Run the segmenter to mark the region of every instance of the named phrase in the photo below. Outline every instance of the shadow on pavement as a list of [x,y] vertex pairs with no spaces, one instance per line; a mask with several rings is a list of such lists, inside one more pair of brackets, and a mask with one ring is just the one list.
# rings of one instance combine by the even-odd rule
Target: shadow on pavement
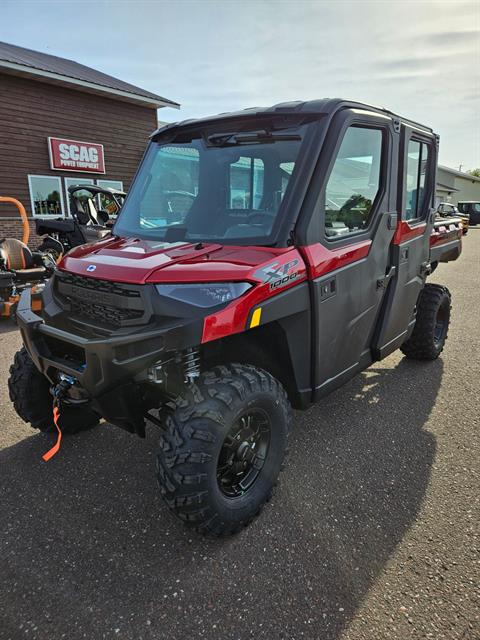
[[3,318],[0,318],[0,336],[3,334],[7,334],[15,331],[19,331],[17,326],[12,320]]
[[150,638],[176,640],[187,638],[302,638],[327,640],[339,638],[371,585],[418,514],[426,490],[435,453],[435,438],[423,428],[435,402],[443,371],[442,360],[422,365],[402,360],[393,369],[373,367],[305,413],[296,415],[290,458],[274,499],[256,522],[235,539],[209,541],[185,530],[167,511],[160,500],[154,479],[154,456],[157,434],[152,431],[143,442],[107,424],[65,441],[60,454],[47,465],[39,458],[52,442],[46,435],[34,435],[0,452],[0,600],[0,638],[88,638]]

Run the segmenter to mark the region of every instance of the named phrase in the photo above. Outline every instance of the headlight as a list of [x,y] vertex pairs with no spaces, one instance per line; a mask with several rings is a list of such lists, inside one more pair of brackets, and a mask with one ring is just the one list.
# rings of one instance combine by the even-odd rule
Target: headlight
[[239,283],[177,284],[160,284],[156,285],[157,291],[163,296],[199,307],[206,308],[227,303],[243,295],[252,285],[245,282]]

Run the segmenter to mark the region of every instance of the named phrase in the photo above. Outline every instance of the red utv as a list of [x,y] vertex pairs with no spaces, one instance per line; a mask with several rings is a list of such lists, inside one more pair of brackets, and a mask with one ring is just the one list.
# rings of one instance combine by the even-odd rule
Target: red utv
[[282,466],[292,420],[291,407],[304,409],[373,363],[400,348],[409,359],[432,360],[439,356],[446,340],[450,314],[450,294],[446,288],[426,281],[439,262],[457,259],[462,247],[459,221],[435,223],[434,198],[438,137],[427,127],[368,105],[340,100],[287,103],[164,126],[154,134],[110,238],[70,251],[45,289],[42,316],[32,313],[28,291],[22,295],[17,315],[25,346],[15,357],[9,382],[11,398],[19,415],[41,431],[54,431],[53,399],[57,426],[66,434],[90,428],[104,419],[142,437],[148,424],[161,429],[157,466],[160,490],[168,506],[189,526],[213,535],[231,535],[249,523],[269,499]]

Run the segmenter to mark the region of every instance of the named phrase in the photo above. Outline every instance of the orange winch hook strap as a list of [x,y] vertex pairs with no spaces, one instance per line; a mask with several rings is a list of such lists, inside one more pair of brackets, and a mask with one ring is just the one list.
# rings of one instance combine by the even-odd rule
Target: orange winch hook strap
[[62,438],[62,432],[58,423],[59,418],[60,414],[59,408],[56,404],[53,409],[53,420],[58,432],[57,440],[54,446],[42,456],[42,457],[45,462],[49,460],[59,451]]

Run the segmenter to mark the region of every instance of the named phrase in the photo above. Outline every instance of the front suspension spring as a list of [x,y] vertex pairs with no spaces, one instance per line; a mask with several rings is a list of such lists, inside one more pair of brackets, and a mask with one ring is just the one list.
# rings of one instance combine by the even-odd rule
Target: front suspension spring
[[198,349],[194,348],[189,348],[184,352],[183,357],[183,367],[185,382],[189,384],[193,383],[195,379],[200,376],[200,354]]

